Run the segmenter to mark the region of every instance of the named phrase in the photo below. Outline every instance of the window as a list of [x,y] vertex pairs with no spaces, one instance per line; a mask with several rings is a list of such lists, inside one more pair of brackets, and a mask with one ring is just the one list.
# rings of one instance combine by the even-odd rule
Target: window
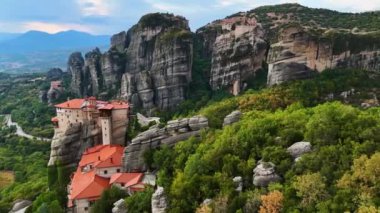
[[117,173],[120,173],[120,169],[117,169]]
[[121,186],[124,187],[126,185],[123,183],[121,183]]
[[108,171],[106,170],[105,169],[104,174],[108,174]]
[[84,211],[88,211],[88,207],[86,207],[85,206]]

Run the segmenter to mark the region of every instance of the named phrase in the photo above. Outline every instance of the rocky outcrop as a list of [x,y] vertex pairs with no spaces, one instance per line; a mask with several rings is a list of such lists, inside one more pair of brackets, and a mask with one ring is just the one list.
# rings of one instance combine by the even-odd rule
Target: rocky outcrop
[[28,200],[16,200],[14,203],[14,204],[10,212],[8,213],[18,213],[25,212],[28,207],[32,205],[32,202]]
[[163,128],[161,128],[154,126],[150,129],[146,131],[141,133],[132,140],[131,144],[129,144],[125,150],[124,168],[130,172],[140,171],[139,172],[147,170],[147,167],[144,162],[144,153],[149,150],[158,148],[164,145],[173,146],[178,142],[186,140],[193,136],[199,136],[202,129],[208,128],[208,122],[207,118],[200,116],[195,116],[195,117],[169,121],[167,125]]
[[127,32],[121,32],[111,37],[111,48],[103,54],[97,49],[90,52],[85,55],[85,59],[78,53],[74,53],[70,58],[68,64],[68,69],[72,76],[72,88],[75,93],[81,96],[100,95],[114,96],[119,96],[127,100],[133,104],[135,108],[142,109],[150,114],[157,109],[162,110],[168,110],[172,109],[185,99],[187,88],[191,79],[192,57],[193,48],[192,34],[188,26],[188,22],[185,18],[168,14],[149,14],[141,18],[141,20]]
[[121,199],[117,201],[113,204],[115,206],[112,209],[112,213],[127,213],[128,211],[127,212],[127,207],[125,202],[124,199]]
[[81,53],[79,52],[75,52],[70,55],[70,56],[68,60],[68,72],[71,76],[71,90],[76,94],[82,96],[83,94],[84,76],[83,71],[84,63],[84,59]]
[[[362,42],[361,38],[367,35],[360,35],[331,32],[327,31],[319,34],[314,34],[308,30],[300,27],[292,27],[284,28],[280,33],[277,43],[271,44],[268,56],[268,85],[274,85],[293,80],[310,78],[317,73],[327,69],[340,67],[347,68],[357,68],[374,71],[380,70],[380,49],[376,49],[375,43],[368,42],[359,48],[355,45],[349,43],[358,42]],[[348,39],[357,37],[357,41]],[[347,36],[342,38],[342,36]]]
[[312,151],[312,147],[310,142],[302,142],[304,141],[295,143],[288,148],[287,147],[287,151],[296,161],[304,154]]
[[63,86],[61,81],[53,81],[52,80],[51,85],[46,95],[48,103],[51,105],[56,100],[60,98],[64,90]]
[[46,80],[51,81],[56,81],[62,79],[63,75],[64,75],[63,71],[59,68],[53,68],[49,70],[46,75]]
[[224,118],[223,126],[231,125],[232,124],[238,122],[241,118],[242,113],[238,110],[237,110],[235,111],[234,111],[228,115]]
[[243,180],[241,176],[238,176],[233,178],[233,182],[236,188],[235,187],[235,191],[240,192],[243,190]]
[[50,159],[48,165],[53,166],[59,162],[61,166],[75,166],[79,161],[84,150],[90,147],[92,147],[101,143],[101,132],[99,128],[95,124],[91,123],[85,123],[81,124],[77,123],[69,127],[63,132],[56,130],[53,138],[51,144],[51,148]]
[[153,194],[151,200],[152,213],[165,213],[165,212],[168,206],[167,201],[167,200],[164,189],[163,187],[158,186],[156,190]]
[[273,182],[277,182],[281,180],[280,176],[275,172],[275,166],[273,163],[269,162],[267,162],[259,161],[257,166],[256,167],[253,171],[254,172],[253,179],[253,183],[255,186],[264,187],[268,186],[269,184]]
[[140,22],[128,31],[128,37],[130,41],[126,51],[127,62],[126,67],[126,72],[122,78],[121,95],[131,102],[135,106],[146,110],[148,114],[156,108],[163,110],[167,110],[172,109],[185,99],[186,89],[191,79],[192,57],[192,36],[188,26],[188,21],[182,17],[162,14],[150,14],[141,18]]
[[237,95],[244,88],[248,81],[254,77],[257,71],[261,69],[263,63],[266,59],[268,44],[265,40],[265,34],[264,30],[254,17],[249,16],[245,13],[241,13],[240,16],[236,16],[217,21],[205,26],[197,31],[198,38],[200,39],[204,49],[203,56],[207,57],[211,56],[211,63],[210,84],[213,90],[224,88],[228,88],[232,94]]

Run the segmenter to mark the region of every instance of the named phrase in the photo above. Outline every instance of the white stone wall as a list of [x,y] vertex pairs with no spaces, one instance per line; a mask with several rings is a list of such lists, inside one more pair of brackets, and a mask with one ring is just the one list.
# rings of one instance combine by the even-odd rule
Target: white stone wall
[[[121,173],[123,171],[122,167],[112,167],[108,168],[104,168],[98,169],[96,170],[96,174],[102,177],[109,178],[114,174],[116,173]],[[107,171],[107,174],[105,174],[105,171]],[[119,169],[119,172],[118,171]]]
[[103,146],[104,145],[114,144],[112,142],[112,125],[111,118],[109,117],[104,117],[100,118],[100,123],[102,131]]
[[[85,213],[90,212],[90,204],[88,200],[84,199],[80,199],[78,200],[74,200],[74,205],[75,205],[74,209],[74,213]],[[87,207],[87,211],[86,209]]]

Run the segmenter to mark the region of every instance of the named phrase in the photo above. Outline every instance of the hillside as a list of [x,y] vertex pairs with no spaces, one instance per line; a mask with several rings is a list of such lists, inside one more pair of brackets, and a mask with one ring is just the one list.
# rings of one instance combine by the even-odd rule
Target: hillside
[[[96,96],[96,100],[127,100],[132,108],[128,122],[127,134],[121,133],[126,138],[122,168],[123,172],[146,172],[157,177],[155,186],[144,191],[126,195],[117,187],[104,190],[101,196],[84,208],[95,213],[109,212],[118,199],[130,213],[138,212],[199,213],[220,212],[224,213],[277,212],[380,212],[380,138],[377,134],[380,130],[380,52],[379,11],[356,14],[308,8],[294,3],[261,7],[214,21],[192,33],[185,17],[166,13],[145,14],[131,29],[112,35],[109,49],[105,51],[96,48],[87,53],[73,52],[68,59],[68,75],[62,78],[65,91],[59,102],[69,98]],[[48,154],[44,151],[36,152],[35,148],[46,150],[46,144],[19,138],[12,134],[13,128],[1,128],[0,137],[0,154],[11,158],[0,165],[0,172],[15,172],[15,182],[0,189],[0,211],[9,209],[15,199],[29,199],[34,201],[28,212],[67,212],[67,185],[70,181],[71,172],[75,169],[84,150],[101,142],[98,121],[97,101],[82,123],[77,113],[71,124],[58,126],[64,119],[56,121],[49,165],[46,170]],[[3,114],[10,113],[28,132],[41,136],[52,136],[50,118],[54,116],[54,109],[37,100],[37,92],[48,88],[50,81],[40,74],[17,76],[1,74],[0,101],[4,102],[0,109]],[[146,127],[138,122],[137,112],[159,117],[162,123],[150,122]],[[23,194],[21,188],[25,185],[36,189]],[[81,166],[78,174],[86,174],[85,165]],[[81,110],[83,105],[79,108],[68,108],[69,113]],[[30,175],[29,167],[37,171],[35,176]],[[30,165],[37,156],[39,160],[34,165]],[[10,149],[13,142],[17,145],[15,150]],[[107,135],[112,136],[112,126]],[[24,161],[27,167],[19,166]]]

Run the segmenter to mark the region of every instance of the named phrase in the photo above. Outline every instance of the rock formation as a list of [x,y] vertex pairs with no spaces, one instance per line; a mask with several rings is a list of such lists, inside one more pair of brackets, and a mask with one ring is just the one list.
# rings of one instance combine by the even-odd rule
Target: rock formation
[[48,103],[51,104],[56,100],[59,99],[63,92],[62,82],[60,81],[53,81],[52,80],[51,85],[46,95]]
[[53,68],[49,70],[46,75],[46,80],[50,81],[54,81],[61,80],[64,74],[62,70],[59,68]]
[[238,192],[241,192],[243,189],[243,180],[241,176],[238,176],[233,178],[233,183],[235,184],[236,188],[235,190]]
[[8,213],[16,213],[25,212],[28,207],[32,205],[32,202],[28,200],[16,200],[14,203],[14,204],[10,212]]
[[267,162],[259,161],[257,166],[256,167],[253,171],[254,172],[253,179],[253,184],[256,186],[265,187],[269,185],[269,184],[273,182],[277,182],[281,180],[280,176],[275,172],[275,166],[273,163],[269,162]]
[[127,171],[131,172],[136,171],[144,171],[147,169],[144,160],[144,153],[149,150],[158,148],[163,145],[173,146],[178,142],[186,140],[193,136],[199,136],[202,129],[208,128],[208,122],[207,118],[200,116],[195,116],[195,117],[169,121],[167,125],[163,128],[159,128],[156,126],[154,126],[150,129],[146,131],[141,133],[132,140],[131,144],[128,145],[125,151],[124,167]]
[[164,189],[163,187],[158,186],[156,190],[153,194],[151,200],[152,213],[165,213],[166,210],[168,206],[167,203],[167,201]]
[[256,72],[262,68],[262,64],[266,59],[268,44],[265,40],[265,32],[261,25],[257,22],[256,18],[243,13],[238,16],[230,17],[222,20],[216,21],[198,30],[197,33],[198,38],[200,39],[204,49],[202,52],[204,57],[210,57],[211,61],[210,86],[215,90],[227,87],[232,94],[237,95],[244,87],[247,82],[255,76]]
[[287,151],[296,161],[304,154],[312,151],[312,147],[310,143],[311,142],[302,142],[304,141],[295,143],[288,148]]
[[125,213],[129,212],[127,210],[126,204],[124,200],[125,199],[121,199],[117,201],[113,204],[115,206],[112,209],[112,213]]
[[230,125],[239,121],[241,117],[242,113],[240,111],[236,110],[237,111],[234,111],[228,115],[224,118],[223,126],[225,126]]
[[191,80],[192,54],[192,36],[188,26],[188,21],[182,17],[162,14],[150,14],[141,18],[140,22],[128,31],[129,45],[126,50],[127,61],[126,68],[126,73],[123,75],[121,87],[121,95],[130,101],[133,105],[147,110],[148,112],[157,108],[163,110],[172,109],[185,99],[186,88]]
[[188,26],[188,21],[183,17],[166,14],[149,14],[141,18],[141,20],[127,32],[121,32],[111,37],[111,49],[103,54],[97,49],[86,54],[84,60],[80,53],[74,53],[70,56],[68,64],[68,70],[72,77],[72,88],[75,93],[81,96],[95,95],[114,96],[118,95],[130,101],[136,108],[145,110],[149,114],[157,109],[162,110],[168,110],[172,109],[185,99],[187,86],[191,80],[192,56],[192,34]]
[[[365,44],[359,49],[349,42],[361,42],[359,37],[365,37],[365,35],[360,35],[348,34],[353,37],[358,37],[358,41],[352,40],[347,40],[345,45],[341,48],[338,39],[342,35],[332,32],[327,31],[322,34],[315,35],[305,28],[299,26],[297,27],[289,27],[282,30],[279,35],[277,43],[271,44],[268,56],[268,85],[274,85],[293,80],[309,78],[318,72],[331,68],[341,67],[350,68],[357,68],[375,71],[380,69],[380,49],[376,50],[376,46],[375,42],[366,46]],[[338,37],[334,40],[330,34]]]
[[78,163],[80,159],[82,154],[86,148],[92,147],[101,143],[101,134],[100,129],[96,127],[93,123],[83,123],[82,125],[78,124],[74,124],[70,127],[64,132],[60,132],[56,130],[54,136],[52,140],[51,147],[50,159],[48,165],[51,166],[55,165],[57,163],[64,166],[74,166]]

